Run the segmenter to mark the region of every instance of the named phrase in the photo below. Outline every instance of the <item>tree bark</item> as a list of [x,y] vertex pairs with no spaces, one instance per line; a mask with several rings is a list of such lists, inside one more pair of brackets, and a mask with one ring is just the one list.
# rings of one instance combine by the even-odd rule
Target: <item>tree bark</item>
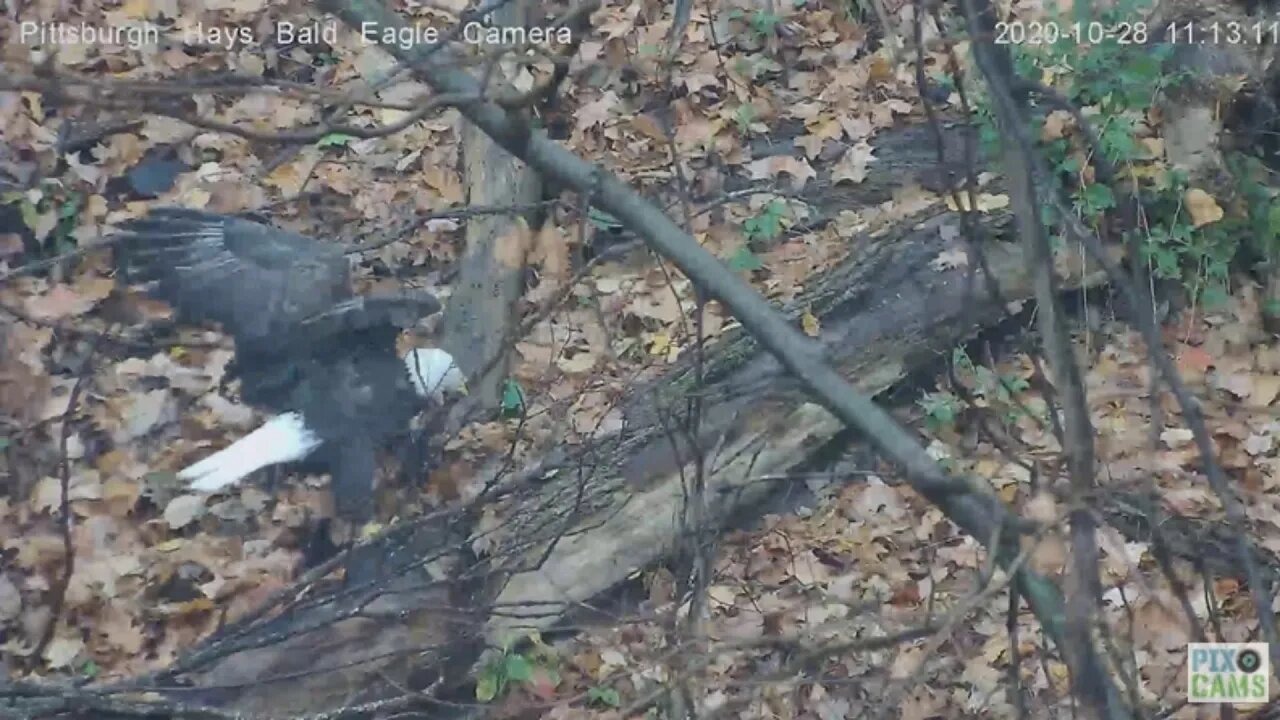
[[[466,228],[466,249],[459,265],[459,277],[443,317],[443,347],[452,354],[462,368],[482,368],[490,358],[501,357],[484,376],[470,380],[470,389],[480,407],[493,408],[499,404],[503,381],[509,374],[509,359],[501,348],[517,319],[515,311],[523,289],[523,274],[534,221],[532,211],[510,215],[481,215],[469,219]],[[469,187],[468,201],[471,206],[530,207],[542,197],[542,185],[537,173],[501,147],[471,123],[460,119],[464,166]],[[527,23],[527,2],[518,0],[502,6],[492,14],[495,26],[522,27]],[[501,66],[495,68],[495,74],[502,76]]]

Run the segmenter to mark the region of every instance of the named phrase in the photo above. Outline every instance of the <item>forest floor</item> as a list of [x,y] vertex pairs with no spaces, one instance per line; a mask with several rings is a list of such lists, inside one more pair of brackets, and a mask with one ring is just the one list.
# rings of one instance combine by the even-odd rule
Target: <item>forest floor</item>
[[[0,647],[15,668],[58,677],[119,678],[167,666],[185,648],[287,584],[297,570],[302,529],[333,512],[321,477],[243,486],[213,499],[186,493],[172,472],[254,427],[261,417],[216,390],[231,353],[226,339],[213,330],[187,329],[168,347],[91,341],[167,312],[138,296],[113,296],[109,252],[89,250],[112,225],[161,204],[264,213],[295,230],[353,244],[362,290],[414,285],[447,296],[465,220],[466,180],[459,175],[457,117],[451,110],[382,139],[337,137],[302,146],[265,145],[156,116],[62,156],[56,140],[65,119],[30,94],[0,93],[0,133],[27,157],[50,160],[56,176],[7,206],[21,208],[22,232],[0,231],[0,409],[6,495],[0,502],[6,564],[0,575]],[[1008,597],[982,551],[886,468],[849,461],[827,476],[767,479],[805,484],[808,501],[723,539],[717,551],[705,642],[693,651],[673,642],[669,617],[682,604],[670,569],[648,570],[634,619],[563,642],[497,701],[503,711],[557,718],[630,716],[677,673],[698,679],[701,708],[746,717],[1013,717]],[[615,1],[595,12],[550,128],[575,152],[610,169],[679,216],[681,198],[692,198],[690,233],[773,301],[786,302],[868,230],[910,214],[938,197],[916,185],[809,230],[806,184],[859,185],[878,172],[872,142],[878,132],[922,121],[913,72],[869,36],[870,22],[831,4],[729,1],[714,18],[697,6],[671,76],[657,62],[671,24],[669,3]],[[582,442],[621,423],[616,400],[692,348],[692,284],[639,250],[575,280],[571,300],[518,343],[514,378],[525,400],[526,417],[472,423],[448,443],[446,459],[433,474],[383,497],[384,520],[410,515],[459,495],[483,458],[510,451],[529,459],[556,442]],[[1242,276],[1221,304],[1188,309],[1163,330],[1179,369],[1198,394],[1225,466],[1244,495],[1256,544],[1280,553],[1280,483],[1275,402],[1280,390],[1280,350],[1258,324],[1258,290]],[[982,353],[977,345],[952,356],[952,373],[902,412],[948,468],[986,479],[1023,515],[1051,523],[1066,514],[1039,479],[1059,451],[1025,352]],[[1153,396],[1143,343],[1101,305],[1077,329],[1106,491],[1155,485],[1171,511],[1216,520],[1220,512],[1174,402]],[[1100,533],[1108,627],[1139,678],[1140,700],[1172,708],[1182,699],[1189,624],[1146,547],[1105,526]],[[525,296],[529,308],[555,295],[591,248],[611,237],[607,219],[579,217],[569,201],[526,239],[538,281]],[[73,70],[109,63],[119,78],[154,79],[235,65],[265,73],[262,46],[248,46],[227,56],[167,48],[138,53],[93,48],[58,59]],[[273,72],[298,81],[339,86],[374,77],[392,65],[387,56],[344,35],[323,59],[301,46],[284,49]],[[1024,609],[1016,613],[1018,673],[1035,718],[1068,712],[1067,674]],[[1201,620],[1213,615],[1224,639],[1250,638],[1254,614],[1241,581],[1218,577],[1208,588],[1190,564],[1177,568]],[[319,117],[312,98],[240,94],[208,97],[208,108],[225,122],[278,131]],[[117,180],[139,169],[164,175],[168,153],[182,161],[154,202],[121,190]],[[1058,578],[1066,557],[1061,533],[1048,532],[1027,561]],[[81,3],[84,16],[121,20],[151,18],[162,3],[130,2],[118,8]],[[783,123],[802,128],[795,154],[756,156]],[[857,643],[934,624],[942,634],[869,651]],[[51,251],[81,250],[40,272],[27,272],[32,237]],[[711,302],[703,330],[711,339],[734,324]],[[423,86],[403,81],[379,93],[389,103],[416,97]],[[405,111],[368,107],[362,119],[393,124]],[[673,148],[693,186],[681,194],[670,162]],[[800,682],[788,662],[807,651],[815,654]],[[979,211],[999,211],[1009,199],[983,194]],[[226,12],[249,18],[261,8],[251,1]],[[31,61],[9,43],[0,61]],[[725,192],[730,180],[753,182],[752,192]],[[63,603],[51,602],[71,568]]]

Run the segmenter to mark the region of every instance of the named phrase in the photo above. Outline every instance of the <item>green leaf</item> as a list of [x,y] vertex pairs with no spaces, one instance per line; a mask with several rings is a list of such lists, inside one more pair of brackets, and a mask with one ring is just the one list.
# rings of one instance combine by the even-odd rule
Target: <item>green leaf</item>
[[[39,210],[35,204],[25,200],[20,205],[20,212],[24,223],[30,230],[34,231],[39,224]],[[42,241],[43,238],[36,238]]]
[[1029,389],[1030,385],[1028,380],[1017,375],[1011,374],[1006,374],[1001,376],[1002,385],[1014,392],[1022,392]]
[[1202,293],[1201,300],[1206,309],[1217,309],[1221,308],[1227,304],[1229,296],[1225,288],[1221,285],[1215,283],[1205,287]]
[[354,139],[352,136],[340,133],[330,133],[317,141],[317,147],[321,148],[334,147],[345,147],[350,141]]
[[780,16],[764,10],[758,10],[753,13],[751,22],[754,30],[758,35],[766,35],[773,34],[777,25],[781,20]]
[[614,708],[620,707],[621,702],[619,694],[614,688],[608,687],[593,687],[588,692],[587,696],[589,704],[593,704],[602,705]]
[[1268,210],[1267,215],[1267,226],[1272,237],[1280,236],[1280,204],[1272,204]]
[[594,226],[600,229],[607,230],[617,229],[623,226],[618,220],[608,213],[593,207],[588,211],[588,219]]
[[67,199],[60,207],[58,213],[58,217],[62,220],[68,220],[73,219],[77,216],[79,209],[78,194],[73,194],[73,197]]
[[731,269],[737,271],[752,271],[757,270],[763,267],[763,263],[758,256],[755,255],[748,246],[742,244],[728,260],[728,264]]
[[505,676],[511,680],[521,682],[528,681],[532,676],[533,667],[524,656],[516,654],[506,656],[505,662]]
[[1115,200],[1111,190],[1106,184],[1095,183],[1085,187],[1081,193],[1081,200],[1087,213],[1092,214],[1115,207]]
[[513,379],[507,379],[504,383],[501,401],[501,408],[504,413],[509,414],[519,414],[523,412],[525,407],[524,393],[518,382]]
[[929,422],[938,427],[951,425],[957,417],[958,409],[956,398],[948,393],[939,392],[937,393],[926,393],[917,403],[927,415]]
[[768,240],[778,237],[782,231],[782,221],[786,208],[785,203],[778,199],[773,199],[756,216],[745,221],[743,225],[744,233],[749,240]]

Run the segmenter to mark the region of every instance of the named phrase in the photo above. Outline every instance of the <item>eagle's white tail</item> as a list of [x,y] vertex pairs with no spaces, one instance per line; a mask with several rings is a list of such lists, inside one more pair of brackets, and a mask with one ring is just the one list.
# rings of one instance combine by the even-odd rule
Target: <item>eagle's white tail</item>
[[320,445],[320,441],[305,425],[302,417],[295,412],[274,417],[246,436],[227,447],[177,473],[180,479],[191,481],[192,489],[203,492],[213,492],[235,484],[255,471],[268,466],[303,459]]

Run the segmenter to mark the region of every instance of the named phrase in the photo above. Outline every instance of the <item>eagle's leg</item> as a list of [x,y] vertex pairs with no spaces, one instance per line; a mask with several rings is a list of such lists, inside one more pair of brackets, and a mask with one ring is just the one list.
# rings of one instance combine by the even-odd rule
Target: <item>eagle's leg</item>
[[302,566],[304,570],[309,570],[325,562],[334,556],[339,550],[333,539],[331,531],[332,525],[331,521],[327,519],[322,519],[312,524],[307,533],[302,547]]
[[428,476],[433,469],[431,448],[427,434],[415,431],[410,433],[406,441],[400,449],[400,479],[402,484],[411,487],[420,487],[424,478]]
[[273,493],[279,489],[281,465],[271,465],[264,469],[264,480],[263,484]]
[[236,359],[233,357],[224,368],[224,371],[219,381],[217,391],[220,396],[227,397],[229,384],[238,376],[239,370],[239,366]]

